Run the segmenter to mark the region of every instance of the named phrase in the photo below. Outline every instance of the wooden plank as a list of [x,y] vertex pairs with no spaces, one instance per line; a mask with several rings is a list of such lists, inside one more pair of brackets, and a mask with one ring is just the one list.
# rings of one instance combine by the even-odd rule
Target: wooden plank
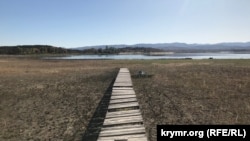
[[116,78],[116,80],[119,79],[131,79],[131,75],[129,74],[118,74]]
[[118,81],[113,82],[115,83],[132,83],[132,81],[130,80],[120,80]]
[[118,77],[121,76],[131,76],[129,72],[127,73],[118,73],[117,77],[118,75]]
[[132,83],[132,79],[131,81],[123,81],[119,80],[121,81],[116,81],[113,83]]
[[120,70],[119,73],[130,73],[129,70]]
[[109,122],[113,121],[114,122],[127,120],[134,119],[142,119],[141,115],[134,115],[136,116],[122,117],[117,117],[105,119],[104,123],[105,122]]
[[131,80],[130,76],[124,76],[126,75],[122,76],[118,76],[116,79],[116,81],[131,81],[132,79]]
[[132,81],[115,81],[114,84],[117,83],[128,83],[132,84]]
[[128,84],[132,85],[132,82],[116,82],[113,84]]
[[134,92],[136,92],[132,89],[123,89],[119,90],[112,90],[112,92],[132,92],[130,91]]
[[129,70],[127,69],[123,69],[118,72],[120,73],[129,73]]
[[127,69],[120,69],[119,73],[129,73],[129,70]]
[[147,137],[141,137],[137,138],[128,138],[128,140],[126,141],[147,141]]
[[120,86],[118,85],[123,86],[130,86],[131,88],[132,84],[133,83],[125,83],[123,82],[119,83],[115,82],[113,86]]
[[108,108],[108,109],[112,109],[123,108],[131,107],[135,107],[139,106],[138,102],[127,102],[129,103],[124,103],[114,104],[110,104]]
[[133,80],[129,77],[131,76],[123,76],[121,77],[117,77],[115,81],[130,81]]
[[118,136],[133,134],[145,134],[145,130],[144,127],[136,127],[132,128],[123,129],[109,130],[105,130],[100,132],[99,137],[112,136],[116,136],[120,135]]
[[116,79],[116,81],[120,80],[121,81],[128,81],[132,80],[130,76],[128,75],[129,76],[124,75],[122,76],[118,76]]
[[129,80],[118,80],[114,82],[117,83],[125,83],[128,82],[126,83],[131,82],[133,81]]
[[131,78],[131,75],[128,73],[120,73],[118,74],[116,79],[120,78],[121,77],[127,78]]
[[116,78],[116,80],[122,79],[123,80],[131,80],[131,75],[129,74],[118,74]]
[[119,73],[129,73],[129,70],[120,70]]
[[101,130],[102,133],[106,133],[117,132],[122,132],[120,133],[133,130],[144,130],[141,132],[145,132],[145,128],[144,128],[143,124],[136,124],[134,125],[124,125],[112,127],[105,127],[102,129]]
[[134,110],[120,111],[111,112],[107,112],[106,116],[113,115],[125,114],[130,113],[138,113],[139,112],[140,114],[140,110],[138,109],[134,109]]
[[[128,116],[126,117],[131,116],[141,116],[141,113],[139,112],[131,112],[125,113],[117,114],[114,112],[118,112],[120,111],[117,111],[113,112],[107,112],[110,113],[106,115],[107,120],[108,118],[112,118],[125,117]],[[126,110],[129,111],[133,111],[131,110]]]
[[116,84],[127,83],[132,84],[132,81],[128,81],[124,82],[120,81],[118,82],[114,82],[114,84],[118,83]]
[[118,95],[135,95],[135,92],[133,91],[122,91],[120,92],[112,92],[112,95],[115,95],[113,96]]
[[112,90],[133,90],[133,88],[129,87],[113,87]]
[[119,73],[130,73],[129,70],[120,70]]
[[124,85],[124,83],[120,84],[121,83],[116,83],[112,86],[117,87],[124,87],[124,86],[128,87],[132,87],[133,86],[130,82],[130,84],[125,83]]
[[135,124],[131,125],[122,125],[110,127],[104,127],[100,130],[103,131],[111,130],[124,129],[135,128],[140,127],[144,127],[143,124]]
[[119,72],[117,76],[126,76],[124,75],[129,76],[130,76],[130,73],[128,72]]
[[[128,135],[118,136],[104,137],[99,137],[97,141],[111,141],[120,140],[127,139],[127,141],[148,141],[144,139],[146,139],[146,138],[145,134],[134,134],[132,135]],[[145,140],[140,140],[143,139]]]
[[138,100],[135,98],[125,98],[123,99],[116,99],[110,100],[110,104],[120,103],[129,102],[135,102]]
[[122,79],[127,80],[131,80],[131,75],[118,75],[116,79],[117,80]]
[[115,93],[111,94],[114,96],[118,96],[129,95],[135,95],[135,93]]
[[131,75],[127,74],[129,75],[118,75],[116,79],[117,80],[121,79],[124,80],[131,80]]
[[129,94],[127,93],[135,94],[135,91],[131,90],[121,90],[117,91],[112,91],[112,94]]
[[134,95],[125,95],[115,96],[111,96],[111,100],[115,99],[119,99],[130,98],[136,98],[136,95],[132,94]]
[[125,78],[128,79],[126,78],[130,79],[131,77],[130,73],[120,73],[118,74],[116,79],[121,78]]
[[119,73],[130,73],[128,69],[126,70],[120,70]]
[[[141,116],[141,113],[139,112],[135,113],[129,113],[125,114],[115,115],[109,114],[107,117],[106,115],[106,119],[111,118],[123,117],[136,116]],[[130,111],[129,109],[128,111]],[[112,113],[112,112],[111,111],[111,113]]]
[[120,72],[121,71],[127,70],[128,72],[128,68],[120,68]]
[[120,90],[118,91],[112,91],[112,94],[129,94],[127,93],[134,94],[135,96],[135,91],[131,90]]
[[121,75],[117,77],[116,80],[116,81],[121,80],[132,80],[130,75]]
[[132,81],[130,80],[118,80],[120,81],[115,81],[115,83],[132,83]]
[[116,125],[127,124],[142,123],[143,121],[141,116],[132,116],[130,117],[123,117],[113,118],[105,119],[104,122],[104,124],[102,125],[107,126]]
[[147,141],[147,137],[143,136],[145,137],[132,138],[128,138],[128,140],[126,141]]
[[[117,79],[118,78],[122,77],[130,78],[131,75],[128,73],[120,73],[117,75]],[[129,76],[130,77],[128,77],[128,76]]]
[[120,72],[123,71],[129,71],[128,68],[120,68],[119,72],[120,70]]

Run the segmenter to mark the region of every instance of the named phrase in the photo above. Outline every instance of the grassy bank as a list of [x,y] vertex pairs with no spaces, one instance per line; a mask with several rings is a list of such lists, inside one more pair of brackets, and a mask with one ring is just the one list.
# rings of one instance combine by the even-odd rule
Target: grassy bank
[[0,140],[50,140],[80,140],[101,98],[112,81],[116,76],[119,67],[128,67],[132,74],[136,74],[140,69],[154,76],[145,78],[133,78],[133,83],[140,105],[146,128],[150,141],[155,141],[156,132],[155,128],[157,124],[250,124],[250,60],[143,60],[73,60],[69,61],[65,60],[42,60],[27,58],[5,57],[0,57],[0,121]]

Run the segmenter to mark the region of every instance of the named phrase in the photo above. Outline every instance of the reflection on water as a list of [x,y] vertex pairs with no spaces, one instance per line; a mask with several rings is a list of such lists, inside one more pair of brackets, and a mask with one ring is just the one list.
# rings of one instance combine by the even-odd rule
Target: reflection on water
[[157,56],[139,55],[77,55],[58,57],[47,57],[43,59],[67,59],[65,60],[77,59],[82,60],[80,59],[86,60],[90,59],[91,60],[102,60],[106,59],[121,60],[137,60],[137,59],[141,60],[160,59],[250,59],[250,54],[243,54],[225,53],[177,53],[173,54],[170,54],[162,56]]

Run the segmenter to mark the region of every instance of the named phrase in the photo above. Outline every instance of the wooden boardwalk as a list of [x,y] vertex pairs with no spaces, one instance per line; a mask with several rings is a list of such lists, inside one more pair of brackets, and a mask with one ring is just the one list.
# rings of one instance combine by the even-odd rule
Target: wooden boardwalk
[[143,124],[143,120],[139,109],[139,105],[136,98],[135,92],[133,88],[132,82],[129,70],[126,68],[121,68],[118,74],[112,89],[111,99],[110,100],[108,110],[100,133],[97,141],[147,141],[146,133],[145,132],[145,128]]

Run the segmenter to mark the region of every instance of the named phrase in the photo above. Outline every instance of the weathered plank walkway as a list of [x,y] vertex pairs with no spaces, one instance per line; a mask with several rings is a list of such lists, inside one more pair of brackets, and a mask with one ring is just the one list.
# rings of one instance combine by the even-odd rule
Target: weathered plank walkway
[[112,89],[112,92],[110,101],[107,113],[100,133],[97,141],[147,141],[147,138],[145,132],[145,128],[143,124],[143,120],[139,109],[139,105],[136,98],[135,92],[133,88],[132,82],[129,70],[126,68],[121,68],[118,74]]

